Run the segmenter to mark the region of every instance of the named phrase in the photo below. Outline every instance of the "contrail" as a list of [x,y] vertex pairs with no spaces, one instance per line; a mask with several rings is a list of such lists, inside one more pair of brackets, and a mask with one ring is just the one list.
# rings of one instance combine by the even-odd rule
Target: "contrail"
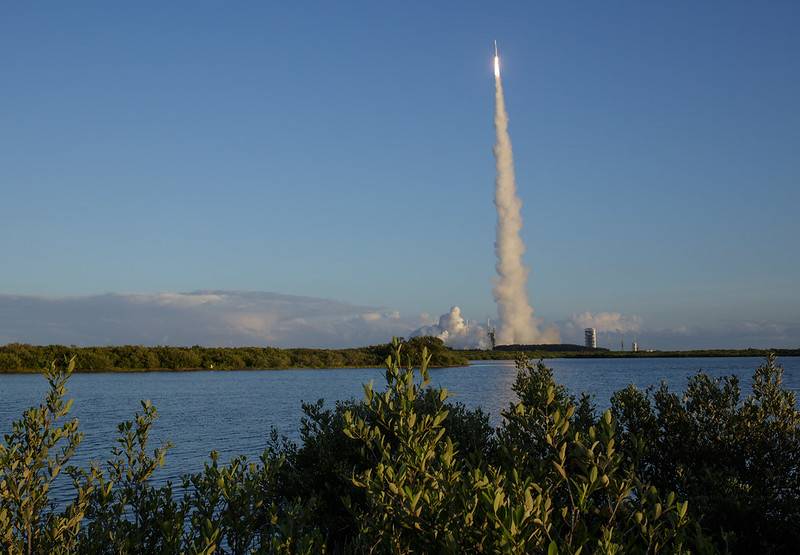
[[527,293],[528,270],[521,259],[526,248],[520,235],[522,226],[521,201],[517,195],[511,141],[508,129],[508,116],[506,111],[497,46],[495,41],[494,69],[496,90],[496,106],[494,122],[496,134],[496,143],[493,150],[496,161],[496,178],[495,203],[497,210],[497,220],[495,249],[497,258],[496,269],[498,274],[493,290],[498,309],[499,324],[497,335],[497,344],[528,344],[540,342],[553,342],[558,340],[556,330],[539,331]]

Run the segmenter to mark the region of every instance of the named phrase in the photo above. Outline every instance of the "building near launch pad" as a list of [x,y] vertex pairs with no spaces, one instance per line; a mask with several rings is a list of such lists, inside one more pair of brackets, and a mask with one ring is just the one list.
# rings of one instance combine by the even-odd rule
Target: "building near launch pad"
[[596,329],[591,327],[585,329],[585,346],[593,349],[597,348],[597,340]]

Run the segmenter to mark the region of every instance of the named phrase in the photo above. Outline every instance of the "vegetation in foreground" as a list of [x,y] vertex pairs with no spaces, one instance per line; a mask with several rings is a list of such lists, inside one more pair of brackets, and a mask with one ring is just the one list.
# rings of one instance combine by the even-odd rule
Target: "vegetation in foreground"
[[[518,398],[504,413],[503,425],[493,430],[485,413],[448,402],[447,391],[428,387],[428,353],[423,350],[418,380],[410,364],[400,366],[404,348],[398,341],[386,361],[386,386],[381,392],[365,385],[364,400],[341,403],[327,410],[321,402],[305,405],[299,445],[272,436],[258,462],[237,458],[223,464],[213,452],[203,471],[185,477],[181,483],[157,487],[149,480],[164,462],[170,445],[149,446],[148,438],[157,410],[146,401],[132,421],[121,424],[116,445],[107,464],[80,470],[67,465],[82,440],[77,420],[67,420],[66,382],[75,365],[51,365],[45,373],[51,389],[42,405],[29,409],[0,444],[0,551],[12,553],[543,553],[795,553],[800,543],[800,416],[793,393],[781,387],[782,370],[771,355],[754,373],[753,394],[742,400],[736,378],[713,379],[701,373],[691,378],[684,394],[627,388],[613,395],[611,409],[598,416],[589,397],[571,398],[545,365],[520,358],[514,390]],[[75,489],[74,500],[59,509],[50,504],[48,493],[59,473],[69,474]]]

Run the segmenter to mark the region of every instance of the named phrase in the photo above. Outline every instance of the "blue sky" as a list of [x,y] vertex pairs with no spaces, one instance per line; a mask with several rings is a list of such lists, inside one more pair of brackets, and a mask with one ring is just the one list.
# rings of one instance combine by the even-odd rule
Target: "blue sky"
[[[402,315],[440,314],[456,303],[470,319],[493,315],[494,236],[491,41],[499,40],[525,227],[531,295],[537,314],[550,322],[567,322],[583,312],[616,312],[642,321],[637,332],[657,347],[716,342],[730,333],[732,343],[800,344],[800,260],[797,256],[800,123],[800,7],[796,2],[746,3],[511,3],[241,3],[198,2],[113,5],[97,3],[8,4],[0,15],[0,294],[52,296],[209,290],[273,291],[401,311]],[[767,340],[761,327],[783,331]]]

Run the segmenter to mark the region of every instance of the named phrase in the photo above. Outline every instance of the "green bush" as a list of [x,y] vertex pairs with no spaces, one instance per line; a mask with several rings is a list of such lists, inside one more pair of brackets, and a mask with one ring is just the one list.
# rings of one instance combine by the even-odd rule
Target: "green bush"
[[113,363],[108,353],[102,352],[97,352],[85,351],[80,353],[80,355],[76,357],[76,369],[87,371],[97,371],[108,370],[113,367]]
[[16,370],[22,368],[22,362],[20,358],[16,354],[12,353],[6,353],[0,352],[0,370]]
[[[51,388],[43,404],[26,411],[0,444],[0,552],[17,553],[490,553],[581,553],[796,552],[799,499],[800,420],[793,395],[781,387],[781,371],[772,358],[755,372],[753,394],[742,401],[735,379],[713,380],[699,373],[680,397],[663,388],[653,392],[628,388],[613,395],[612,408],[598,417],[588,397],[572,398],[545,366],[520,359],[513,389],[519,399],[503,412],[503,425],[493,430],[485,413],[449,402],[447,391],[429,387],[427,344],[415,351],[396,341],[386,359],[386,387],[379,390],[366,384],[362,401],[341,402],[327,409],[322,401],[305,405],[298,445],[272,434],[257,462],[238,457],[223,465],[213,451],[203,470],[184,477],[179,485],[153,486],[152,477],[164,463],[170,445],[150,446],[149,436],[158,414],[147,401],[131,421],[120,424],[112,456],[105,466],[77,469],[68,465],[81,440],[77,420],[65,421],[71,404],[65,401],[67,381],[76,364],[50,365],[45,373]],[[60,473],[68,473],[75,489],[73,501],[56,509],[50,502],[49,491]]]
[[754,372],[752,393],[743,400],[736,377],[713,379],[702,373],[693,376],[682,396],[672,393],[663,385],[654,392],[638,390],[631,386],[612,396],[613,412],[622,429],[621,437],[627,457],[643,476],[659,487],[672,489],[691,500],[691,512],[714,537],[719,548],[742,553],[797,553],[800,548],[800,415],[793,392],[782,388],[783,369],[776,363],[774,355],[769,355],[765,363]]

